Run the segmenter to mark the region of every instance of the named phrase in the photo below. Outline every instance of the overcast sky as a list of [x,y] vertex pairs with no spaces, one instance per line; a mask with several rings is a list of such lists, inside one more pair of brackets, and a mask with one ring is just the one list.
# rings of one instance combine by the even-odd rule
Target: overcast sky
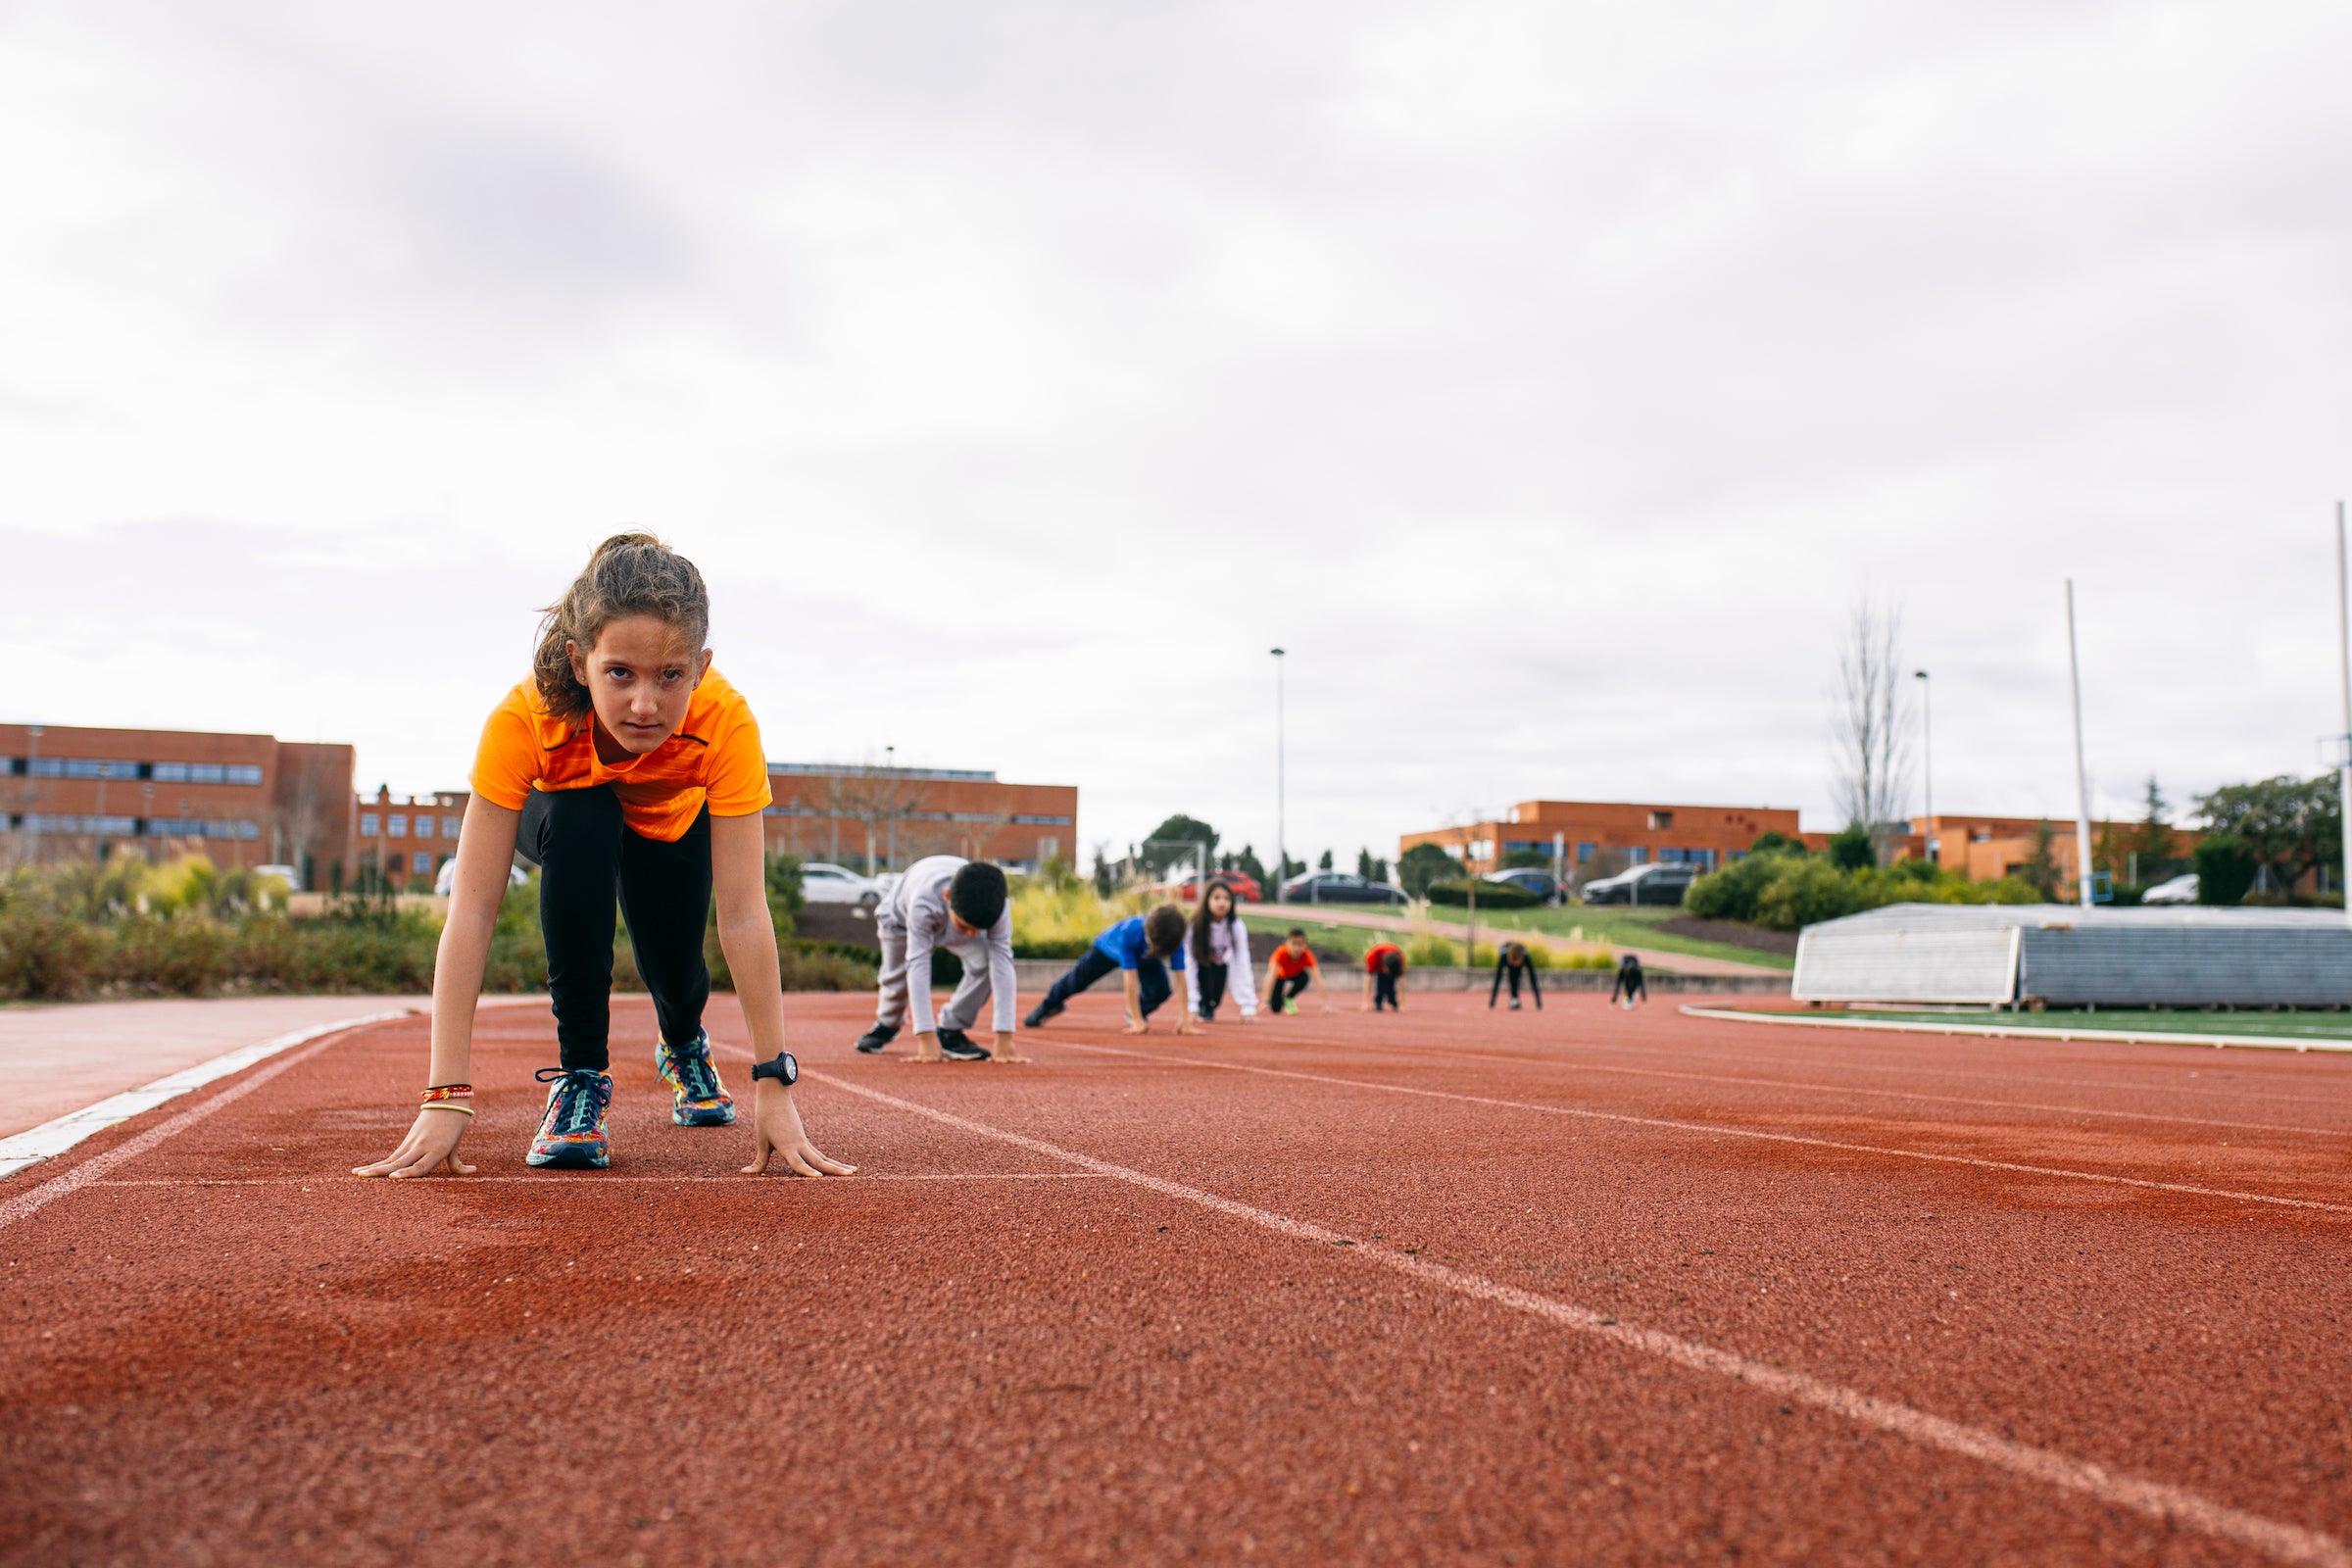
[[1080,841],[1125,843],[1180,808],[1268,852],[1275,821],[1274,645],[1289,653],[1290,845],[1393,853],[1396,833],[1532,797],[1796,806],[1830,822],[1829,692],[1845,607],[1866,591],[1902,607],[1908,661],[1935,672],[1935,797],[1945,809],[2073,815],[2062,581],[2077,578],[2093,807],[2129,812],[2150,772],[2176,801],[2233,778],[2317,770],[2337,716],[2332,520],[2352,429],[2350,9],[2337,5],[1158,4],[178,5],[0,2],[0,718],[243,730],[356,743],[364,781],[407,792],[460,784],[486,710],[524,670],[535,615],[606,533],[650,525],[696,559],[714,588],[717,662],[751,697],[775,760],[898,758],[1082,787]]

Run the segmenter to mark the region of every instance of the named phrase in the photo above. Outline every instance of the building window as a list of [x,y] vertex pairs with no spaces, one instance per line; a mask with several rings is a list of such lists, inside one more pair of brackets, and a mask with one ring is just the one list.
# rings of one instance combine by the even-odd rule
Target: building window
[[1590,861],[1597,852],[1598,844],[1592,842],[1580,842],[1576,845],[1575,858],[1579,864]]
[[360,834],[366,837],[374,837],[379,833],[381,818],[377,812],[363,812],[360,816]]
[[454,840],[460,836],[461,818],[456,815],[444,815],[441,819],[441,827],[442,835],[445,839]]
[[1041,863],[1058,857],[1059,849],[1059,838],[1053,836],[1043,836],[1038,839],[1036,853],[1038,861]]
[[1647,812],[1647,827],[1653,831],[1671,829],[1674,821],[1673,811],[1665,809],[1652,809]]
[[387,829],[388,837],[407,837],[408,819],[406,813],[391,813],[388,818]]
[[414,874],[421,876],[430,873],[433,868],[433,858],[429,851],[416,851],[412,856],[412,870]]
[[1627,851],[1630,865],[1639,865],[1646,863],[1649,858],[1649,851],[1644,847],[1633,847]]

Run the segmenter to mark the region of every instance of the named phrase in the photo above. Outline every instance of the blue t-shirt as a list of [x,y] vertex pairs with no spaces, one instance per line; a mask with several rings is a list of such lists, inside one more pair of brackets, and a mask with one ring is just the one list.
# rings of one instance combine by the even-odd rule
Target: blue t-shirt
[[[1150,956],[1145,934],[1145,920],[1139,916],[1131,916],[1116,923],[1099,936],[1092,945],[1105,956],[1116,960],[1122,970],[1133,970]],[[1168,962],[1175,971],[1182,972],[1186,969],[1185,947],[1180,945]]]

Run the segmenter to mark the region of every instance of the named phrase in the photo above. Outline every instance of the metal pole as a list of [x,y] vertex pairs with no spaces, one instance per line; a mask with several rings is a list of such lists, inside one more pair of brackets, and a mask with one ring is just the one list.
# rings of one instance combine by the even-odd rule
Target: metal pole
[[1282,884],[1287,874],[1287,800],[1285,713],[1286,703],[1284,670],[1285,649],[1277,647],[1271,650],[1277,668],[1277,765],[1278,810],[1277,858],[1271,902],[1281,903],[1283,892]]
[[2083,746],[2074,588],[2070,577],[2066,582],[2067,616],[2075,748],[2078,781],[2079,812],[2077,830],[2078,863],[2078,903],[2086,909],[2092,906],[2091,840]]
[[2347,921],[2352,921],[2352,587],[2347,586],[2346,504],[2339,500],[2336,510],[2336,536],[2338,566],[2339,631],[2339,658],[2345,748],[2339,762],[2339,835],[2343,840]]
[[37,866],[39,859],[39,814],[35,808],[39,805],[37,775],[38,745],[43,733],[43,726],[36,724],[27,726],[28,744],[26,798],[27,804],[28,862]]
[[1924,669],[1915,671],[1915,678],[1922,683],[1923,705],[1923,776],[1924,798],[1922,830],[1923,848],[1931,863],[1939,863],[1939,844],[1933,838],[1935,818],[1933,807],[1932,690],[1931,674]]

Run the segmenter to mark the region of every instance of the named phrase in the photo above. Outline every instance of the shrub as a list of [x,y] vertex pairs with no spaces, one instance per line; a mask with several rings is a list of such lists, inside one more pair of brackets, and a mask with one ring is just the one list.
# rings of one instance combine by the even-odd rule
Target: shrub
[[1087,882],[1072,879],[1054,883],[1042,878],[1029,878],[1013,891],[1011,901],[1014,951],[1017,956],[1044,958],[1077,957],[1104,928],[1160,901],[1139,890],[1103,898]]
[[1462,965],[1462,950],[1460,944],[1435,933],[1423,932],[1410,935],[1398,943],[1410,967],[1453,967]]
[[1777,850],[1768,850],[1754,853],[1694,880],[1684,896],[1684,907],[1700,918],[1749,922],[1756,921],[1759,901],[1766,887],[1792,857]]
[[1855,822],[1832,837],[1827,848],[1832,864],[1842,870],[1859,870],[1874,867],[1878,858],[1869,829]]
[[1459,862],[1437,844],[1425,843],[1413,846],[1400,857],[1397,863],[1398,882],[1408,895],[1417,898],[1426,897],[1431,884],[1457,876],[1461,869]]
[[[1544,901],[1536,895],[1511,885],[1481,880],[1477,887],[1477,902],[1482,908],[1516,909],[1540,906]],[[1463,906],[1468,903],[1468,884],[1461,881],[1429,884],[1426,896],[1433,905]]]
[[1808,857],[1785,859],[1757,896],[1755,922],[1769,928],[1787,931],[1855,912],[1869,906],[1860,880],[1825,858]]
[[2230,906],[2240,903],[2252,887],[2259,870],[2256,857],[2238,835],[2225,832],[2213,834],[2200,841],[2192,853],[2199,883],[2198,902],[2204,905]]

